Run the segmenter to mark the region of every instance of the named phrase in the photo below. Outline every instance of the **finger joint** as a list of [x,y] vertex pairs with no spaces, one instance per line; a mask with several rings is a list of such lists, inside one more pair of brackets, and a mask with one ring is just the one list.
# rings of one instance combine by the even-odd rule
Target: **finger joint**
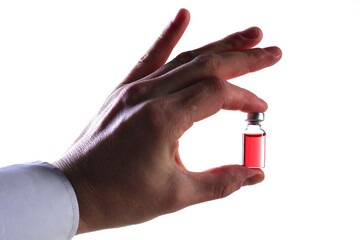
[[219,55],[215,54],[208,54],[206,55],[200,55],[195,58],[195,61],[201,65],[206,71],[208,74],[212,75],[216,75],[221,63],[221,59]]
[[187,52],[183,52],[176,56],[174,60],[179,64],[181,65],[189,62],[195,58],[195,54],[194,51],[185,51]]

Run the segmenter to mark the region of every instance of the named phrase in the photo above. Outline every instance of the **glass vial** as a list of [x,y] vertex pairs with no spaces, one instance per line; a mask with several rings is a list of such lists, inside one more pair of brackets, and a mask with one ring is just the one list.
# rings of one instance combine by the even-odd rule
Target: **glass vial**
[[265,131],[261,127],[260,122],[264,120],[264,113],[248,113],[246,121],[247,121],[247,127],[243,135],[243,154],[244,166],[250,168],[265,168],[265,141],[266,135]]

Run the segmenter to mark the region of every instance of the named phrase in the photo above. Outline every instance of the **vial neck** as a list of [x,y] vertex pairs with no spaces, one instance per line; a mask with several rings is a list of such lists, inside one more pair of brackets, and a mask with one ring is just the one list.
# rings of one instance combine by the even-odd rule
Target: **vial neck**
[[261,126],[261,123],[260,125],[261,121],[248,121],[248,126]]
[[248,131],[255,131],[255,132],[263,130],[261,128],[261,126],[260,121],[248,121],[248,123],[246,129]]

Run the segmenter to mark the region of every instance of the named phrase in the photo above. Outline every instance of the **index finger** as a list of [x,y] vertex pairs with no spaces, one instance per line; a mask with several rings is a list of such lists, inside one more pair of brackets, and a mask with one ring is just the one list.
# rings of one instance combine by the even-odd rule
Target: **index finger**
[[216,113],[221,109],[235,110],[239,110],[243,112],[264,112],[267,110],[267,106],[266,102],[259,98],[254,94],[247,90],[232,84],[227,81],[220,78],[212,77],[201,81],[166,97],[165,97],[170,105],[169,109],[171,113],[173,124],[178,131],[176,131],[179,137],[196,122],[206,118]]

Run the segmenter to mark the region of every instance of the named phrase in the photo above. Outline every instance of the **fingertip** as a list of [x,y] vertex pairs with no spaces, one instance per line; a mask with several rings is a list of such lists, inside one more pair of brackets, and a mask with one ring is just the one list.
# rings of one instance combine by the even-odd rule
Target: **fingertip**
[[263,34],[262,30],[258,27],[253,27],[257,30],[258,34],[257,41],[260,42],[263,38]]
[[265,112],[268,108],[268,104],[262,99],[258,97],[254,94],[252,98],[250,96],[247,100],[247,104],[244,104],[244,105],[240,111],[248,113],[251,112]]
[[180,12],[185,15],[189,17],[190,17],[190,13],[186,8],[182,8],[178,10],[180,11],[178,12]]
[[263,99],[259,98],[258,98],[261,105],[262,111],[259,112],[264,112],[268,109],[268,105]]
[[254,112],[264,112],[268,109],[268,105],[265,101],[260,98],[257,97],[257,98],[249,100],[247,101],[251,101],[250,104],[245,105],[240,111],[247,113]]
[[[242,31],[235,34],[234,35],[236,38],[236,34],[240,34],[243,38],[245,41],[241,47],[240,50],[248,49],[252,48],[258,44],[262,40],[263,36],[262,30],[259,28],[255,26],[254,26]],[[231,34],[230,36],[232,36]]]
[[251,27],[243,31],[245,37],[259,41],[263,38],[263,33],[261,29],[258,27],[254,26],[252,27]]
[[186,23],[187,25],[190,19],[190,13],[187,9],[183,8],[179,9],[175,17],[172,22],[175,24]]
[[241,36],[247,39],[249,39],[253,40],[258,38],[259,36],[259,32],[257,28],[255,27],[251,27],[247,29],[241,32],[240,31]]
[[282,54],[282,52],[280,48],[276,46],[272,46],[270,47],[264,48],[265,51],[270,54],[276,57],[277,58],[281,58]]
[[261,29],[262,28],[260,28],[256,26],[253,27],[256,28],[258,32],[260,38],[261,37],[262,38],[263,37],[263,33]]

